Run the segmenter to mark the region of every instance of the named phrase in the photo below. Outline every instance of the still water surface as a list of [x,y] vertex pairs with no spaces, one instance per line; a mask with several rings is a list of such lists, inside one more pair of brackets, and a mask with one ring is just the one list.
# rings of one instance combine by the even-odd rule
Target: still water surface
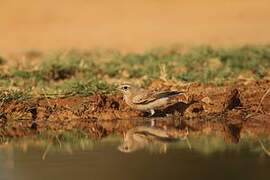
[[[255,144],[243,143],[236,145],[227,145],[220,139],[206,137],[195,141],[191,139],[192,149],[190,150],[184,141],[171,144],[168,146],[166,152],[160,150],[160,147],[145,148],[131,153],[124,153],[118,150],[118,146],[122,143],[118,136],[113,138],[98,142],[86,142],[82,141],[75,146],[74,143],[62,143],[61,147],[57,145],[49,149],[47,145],[41,142],[36,143],[30,142],[16,143],[16,145],[2,145],[0,149],[0,180],[52,180],[97,179],[116,179],[114,180],[127,179],[135,180],[142,179],[161,179],[218,179],[270,179],[270,158],[260,151],[257,151],[259,147]],[[48,150],[46,156],[43,155],[47,148]]]

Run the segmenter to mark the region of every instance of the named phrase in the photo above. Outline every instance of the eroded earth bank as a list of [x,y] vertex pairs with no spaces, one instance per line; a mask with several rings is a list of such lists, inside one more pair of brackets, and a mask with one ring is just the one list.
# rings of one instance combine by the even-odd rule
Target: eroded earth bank
[[41,97],[23,101],[13,101],[6,103],[2,103],[1,108],[0,125],[1,129],[0,133],[3,141],[7,138],[29,136],[34,136],[42,134],[52,134],[59,135],[66,132],[82,132],[91,138],[102,138],[112,134],[125,134],[130,129],[142,125],[150,126],[151,120],[155,120],[155,128],[163,129],[175,135],[194,134],[208,134],[212,133],[222,135],[227,143],[237,143],[241,137],[246,134],[256,137],[260,135],[270,135],[270,94],[268,93],[270,85],[270,80],[265,80],[250,82],[241,82],[220,86],[209,84],[192,83],[188,84],[181,84],[164,82],[160,80],[156,80],[151,83],[148,89],[176,89],[185,91],[185,95],[175,97],[171,104],[158,111],[152,118],[147,114],[132,110],[125,104],[120,93],[115,93],[108,95],[99,93],[89,96],[80,96],[58,97],[51,98],[45,95]]

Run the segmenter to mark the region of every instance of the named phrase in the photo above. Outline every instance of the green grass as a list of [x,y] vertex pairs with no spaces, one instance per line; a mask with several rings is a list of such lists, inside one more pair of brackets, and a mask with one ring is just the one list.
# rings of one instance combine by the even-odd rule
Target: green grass
[[53,88],[60,90],[57,92],[60,92],[66,94],[76,94],[85,96],[94,94],[96,92],[109,93],[113,91],[115,87],[112,85],[107,84],[106,82],[98,79],[92,79],[88,81],[82,81],[79,79],[71,79],[67,81],[66,81],[62,84],[55,87]]
[[30,93],[26,91],[13,90],[9,90],[7,91],[1,91],[0,94],[0,99],[1,103],[6,103],[12,101],[23,101],[31,98],[31,97]]
[[[207,46],[203,46],[199,47],[196,47],[186,52],[177,51],[168,49],[161,49],[140,54],[133,53],[127,54],[116,60],[107,63],[103,69],[109,76],[114,77],[121,78],[121,72],[127,71],[129,78],[140,78],[144,76],[153,79],[157,78],[161,75],[159,69],[161,64],[166,65],[169,78],[174,78],[179,80],[188,81],[213,82],[220,79],[227,80],[235,78],[242,72],[246,71],[250,71],[258,78],[263,78],[269,70],[270,66],[270,46],[248,46],[237,48],[228,49],[218,48],[214,48]],[[219,67],[211,67],[211,62],[207,63],[212,59],[216,59],[216,61],[220,63]]]
[[[9,66],[0,75],[0,85],[2,88],[9,87],[15,87],[21,89],[28,89],[33,88],[40,92],[43,89],[53,92],[72,92],[84,95],[89,95],[97,91],[101,91],[105,93],[110,93],[115,89],[113,83],[109,79],[120,79],[126,81],[138,79],[145,82],[149,82],[160,77],[160,66],[166,66],[166,78],[171,79],[189,82],[197,82],[222,84],[227,81],[234,81],[240,74],[247,74],[255,79],[261,79],[269,75],[270,69],[270,45],[252,46],[248,46],[229,48],[215,48],[208,46],[204,46],[194,47],[184,51],[182,47],[176,48],[163,48],[155,49],[141,53],[128,53],[124,54],[117,51],[111,50],[76,51],[77,50],[53,52],[47,54],[35,52],[26,52],[29,62],[35,61],[37,65],[32,67],[25,67]],[[5,65],[8,59],[0,58],[0,68]]]

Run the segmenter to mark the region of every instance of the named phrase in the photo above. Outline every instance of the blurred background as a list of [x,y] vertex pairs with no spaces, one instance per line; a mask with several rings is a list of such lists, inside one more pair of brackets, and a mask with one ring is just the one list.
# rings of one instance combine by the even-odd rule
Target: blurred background
[[95,48],[114,48],[124,51],[134,51],[139,52],[150,48],[175,44],[186,44],[193,45],[201,44],[220,45],[224,46],[229,45],[255,44],[270,43],[270,0],[75,0],[20,0],[0,0],[0,53],[3,54],[14,52],[29,50],[47,50],[63,48],[80,48],[84,49]]

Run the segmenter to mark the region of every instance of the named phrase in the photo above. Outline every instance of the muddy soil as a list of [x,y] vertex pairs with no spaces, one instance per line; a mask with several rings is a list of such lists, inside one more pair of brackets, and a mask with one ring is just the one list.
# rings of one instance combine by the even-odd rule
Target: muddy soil
[[[122,99],[121,94],[106,95],[98,93],[94,95],[86,97],[78,96],[53,98],[41,97],[21,102],[13,101],[2,105],[0,109],[0,133],[2,137],[15,137],[30,136],[45,133],[52,132],[56,134],[72,131],[81,131],[93,138],[101,138],[109,135],[115,133],[121,134],[134,127],[140,125],[150,125],[151,120],[155,120],[157,127],[179,133],[202,133],[206,134],[211,133],[223,134],[227,142],[237,143],[243,134],[247,134],[257,136],[262,134],[270,136],[270,94],[264,96],[269,88],[270,84],[269,79],[264,81],[248,82],[240,82],[233,84],[218,86],[211,84],[206,84],[194,83],[173,88],[186,91],[185,96],[176,97],[172,100],[171,104],[157,112],[153,117],[148,117],[147,114],[130,109]],[[154,81],[149,88],[152,89],[168,89],[172,87],[160,81]]]

